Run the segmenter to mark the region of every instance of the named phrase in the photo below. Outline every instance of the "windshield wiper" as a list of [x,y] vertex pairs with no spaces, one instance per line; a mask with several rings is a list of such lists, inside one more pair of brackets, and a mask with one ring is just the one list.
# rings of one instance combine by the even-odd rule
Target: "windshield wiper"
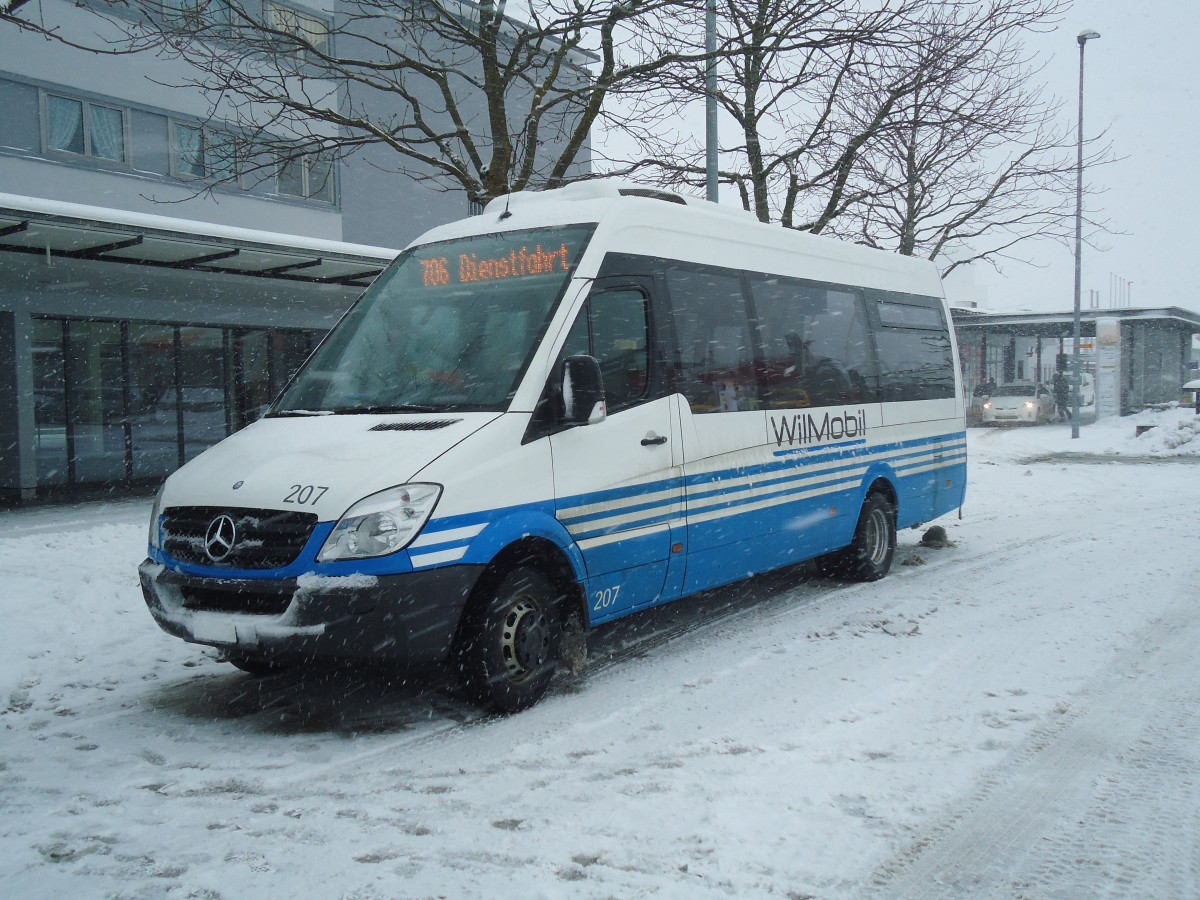
[[435,413],[452,411],[454,407],[445,405],[413,404],[395,404],[391,405],[375,405],[348,407],[337,407],[328,409],[314,410],[307,409],[285,410],[270,413],[267,417],[299,417],[341,415],[418,413]]
[[387,414],[417,412],[422,413],[439,412],[443,408],[439,406],[414,404],[396,404],[394,405],[375,405],[356,407],[337,408],[331,411],[338,414]]

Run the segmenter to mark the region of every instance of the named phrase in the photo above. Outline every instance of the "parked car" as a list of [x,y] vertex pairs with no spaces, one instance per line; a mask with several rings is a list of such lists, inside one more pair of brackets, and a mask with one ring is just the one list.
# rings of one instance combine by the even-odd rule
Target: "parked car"
[[1040,424],[1050,419],[1054,409],[1054,400],[1051,392],[1044,384],[1022,383],[1010,383],[997,386],[982,406],[982,424]]

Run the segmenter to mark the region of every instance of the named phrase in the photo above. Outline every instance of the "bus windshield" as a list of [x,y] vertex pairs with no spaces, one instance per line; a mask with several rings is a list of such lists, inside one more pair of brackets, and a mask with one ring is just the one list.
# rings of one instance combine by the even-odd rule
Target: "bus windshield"
[[506,408],[595,226],[587,225],[490,234],[417,247],[405,252],[366,292],[318,348],[269,412],[273,416],[288,415],[463,410],[501,410]]

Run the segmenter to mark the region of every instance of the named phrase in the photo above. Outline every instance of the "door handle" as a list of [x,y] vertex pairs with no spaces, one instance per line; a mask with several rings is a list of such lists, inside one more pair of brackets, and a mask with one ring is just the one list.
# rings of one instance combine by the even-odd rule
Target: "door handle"
[[668,439],[666,436],[649,436],[649,435],[641,440],[641,445],[644,446],[661,445],[666,443]]

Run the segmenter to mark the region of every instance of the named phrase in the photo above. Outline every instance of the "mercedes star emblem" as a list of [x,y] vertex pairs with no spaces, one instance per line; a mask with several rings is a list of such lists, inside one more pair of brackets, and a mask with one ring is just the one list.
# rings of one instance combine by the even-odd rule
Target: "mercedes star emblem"
[[204,545],[206,553],[211,560],[218,562],[226,558],[232,550],[236,539],[236,524],[229,515],[223,514],[212,520],[207,529]]

